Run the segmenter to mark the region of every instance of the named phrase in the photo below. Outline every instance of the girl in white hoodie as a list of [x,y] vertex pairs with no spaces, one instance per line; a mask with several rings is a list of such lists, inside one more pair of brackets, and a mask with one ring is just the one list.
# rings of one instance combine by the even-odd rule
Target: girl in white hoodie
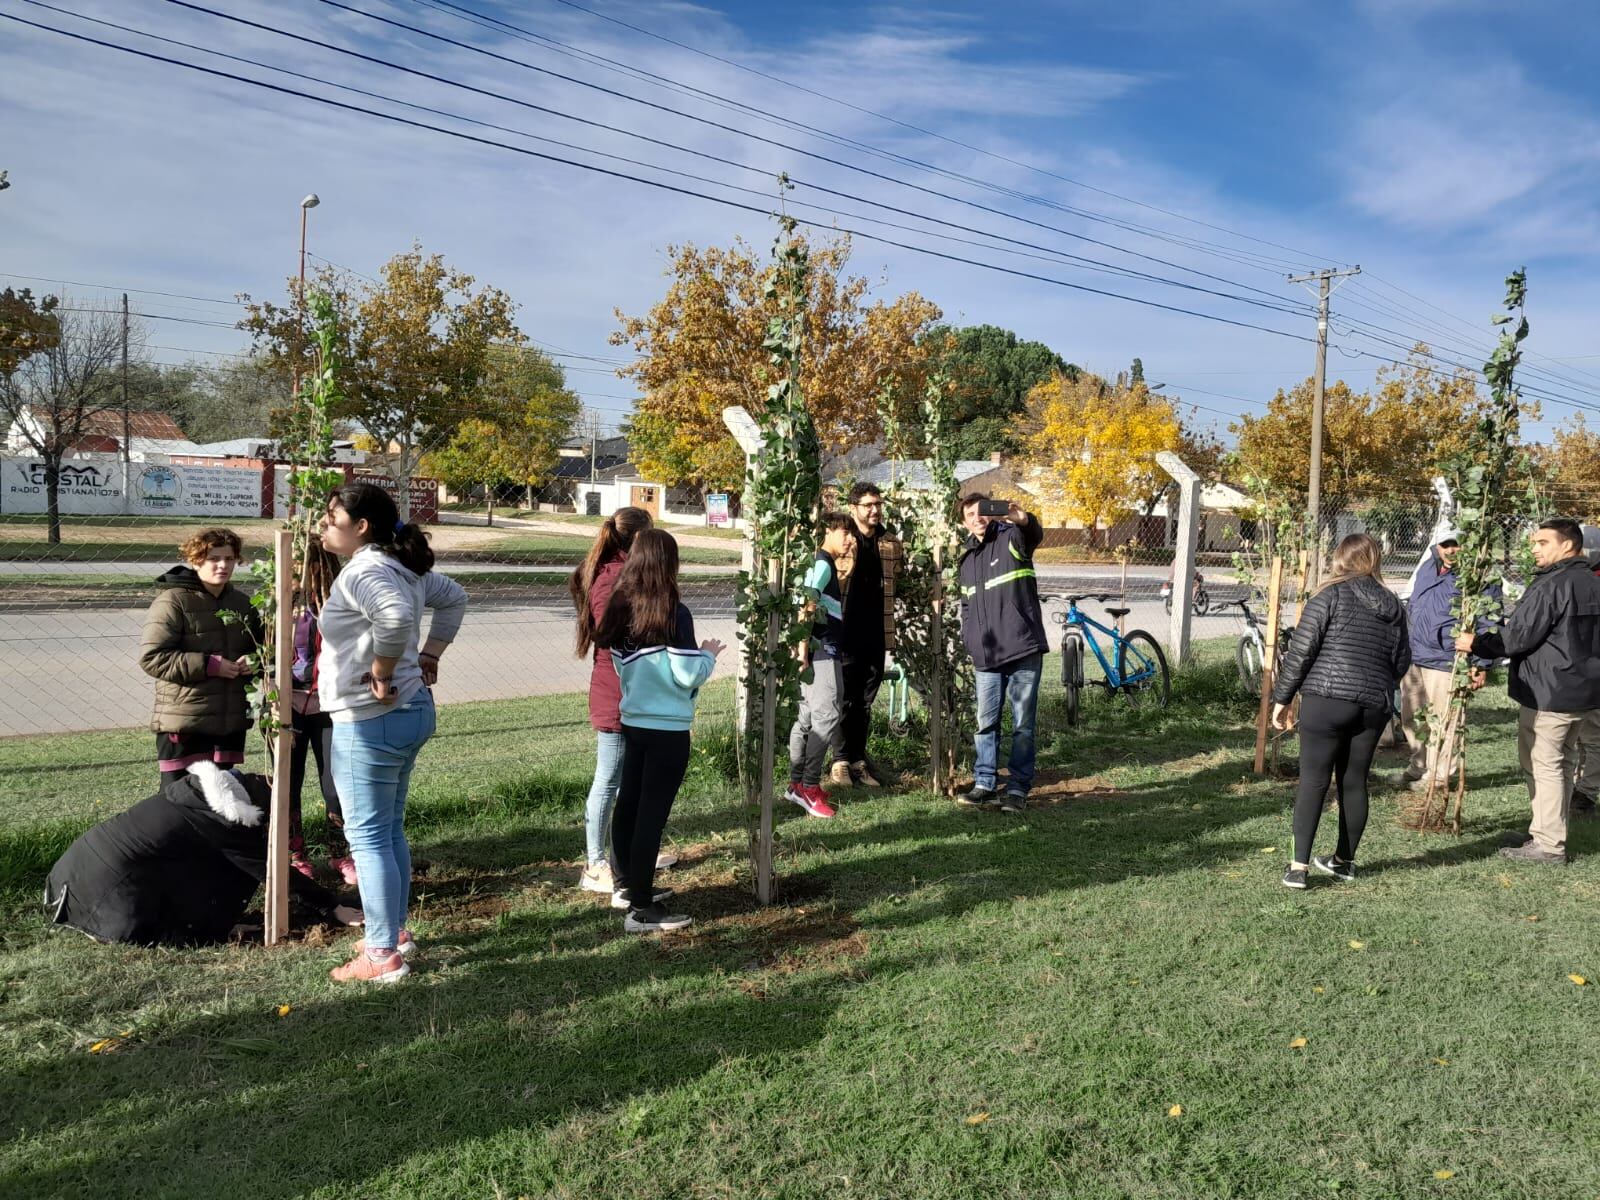
[[[322,523],[323,548],[347,559],[319,616],[318,700],[333,721],[332,755],[335,783],[343,805],[346,835],[355,864],[366,918],[366,935],[352,960],[331,972],[336,981],[392,982],[410,973],[406,959],[414,944],[405,928],[410,883],[410,854],[402,824],[410,776],[419,751],[436,727],[430,686],[437,678],[439,657],[458,631],[468,600],[461,586],[431,569],[435,558],[419,525],[401,521],[393,499],[381,487],[354,482],[334,491]],[[421,639],[423,609],[434,610],[427,641]]]

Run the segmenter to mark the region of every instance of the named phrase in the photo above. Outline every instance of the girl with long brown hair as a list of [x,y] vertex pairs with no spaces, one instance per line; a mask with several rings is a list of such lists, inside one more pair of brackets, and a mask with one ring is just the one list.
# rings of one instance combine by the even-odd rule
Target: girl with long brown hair
[[696,646],[693,618],[678,596],[678,544],[667,532],[648,528],[638,533],[594,636],[595,646],[610,652],[620,685],[619,709],[624,745],[622,775],[612,823],[612,848],[626,886],[615,894],[614,905],[628,909],[624,930],[639,933],[681,929],[692,923],[692,917],[669,912],[661,903],[673,893],[653,888],[661,834],[689,764],[691,726],[699,689],[709,678],[724,644],[710,638]]
[[[1285,731],[1295,722],[1289,705],[1300,692],[1300,777],[1293,818],[1294,854],[1281,882],[1288,888],[1305,889],[1308,866],[1346,883],[1355,879],[1354,860],[1367,819],[1369,770],[1379,737],[1393,716],[1394,689],[1411,664],[1410,640],[1404,608],[1382,580],[1380,547],[1371,536],[1361,532],[1344,538],[1335,550],[1329,577],[1306,604],[1273,690],[1273,724]],[[1339,800],[1339,837],[1333,856],[1310,855],[1329,781],[1336,776]]]
[[620,686],[609,652],[594,647],[594,636],[637,534],[652,527],[651,517],[644,509],[629,506],[621,508],[605,520],[583,562],[574,571],[567,584],[576,612],[576,653],[579,658],[594,652],[588,697],[590,722],[597,735],[596,765],[585,811],[586,864],[578,883],[583,890],[612,894],[617,888],[612,865],[607,859],[607,832],[620,783],[623,757]]
[[318,681],[317,662],[322,640],[317,618],[332,589],[342,564],[323,548],[319,535],[309,538],[303,576],[296,586],[293,633],[292,743],[290,761],[290,834],[291,866],[310,879],[314,869],[306,851],[303,828],[301,795],[309,759],[314,759],[328,827],[329,867],[338,872],[348,886],[357,886],[357,874],[344,837],[344,822],[332,766],[333,719],[321,709],[317,694]]

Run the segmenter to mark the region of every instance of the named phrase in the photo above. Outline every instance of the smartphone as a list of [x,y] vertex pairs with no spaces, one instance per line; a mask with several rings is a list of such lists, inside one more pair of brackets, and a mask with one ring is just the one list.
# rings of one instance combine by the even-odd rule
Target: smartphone
[[1010,502],[1003,500],[983,500],[978,503],[978,515],[992,517],[1004,517],[1008,515],[1010,508]]

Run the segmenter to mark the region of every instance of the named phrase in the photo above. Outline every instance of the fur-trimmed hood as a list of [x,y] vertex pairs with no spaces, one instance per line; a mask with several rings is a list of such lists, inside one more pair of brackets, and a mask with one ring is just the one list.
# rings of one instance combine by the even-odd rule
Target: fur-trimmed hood
[[232,824],[253,828],[261,824],[264,812],[255,802],[240,777],[222,770],[215,763],[201,762],[190,765],[188,772],[197,782],[208,807],[220,818]]

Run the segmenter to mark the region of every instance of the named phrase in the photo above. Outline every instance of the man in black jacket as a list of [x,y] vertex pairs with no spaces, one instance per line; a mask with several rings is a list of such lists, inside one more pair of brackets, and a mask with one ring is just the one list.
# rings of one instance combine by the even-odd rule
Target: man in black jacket
[[1489,658],[1510,657],[1509,695],[1519,703],[1519,757],[1532,808],[1532,822],[1525,842],[1500,849],[1500,855],[1522,862],[1565,864],[1571,785],[1577,758],[1577,735],[1586,717],[1600,707],[1600,585],[1583,555],[1581,528],[1575,521],[1560,518],[1545,521],[1531,537],[1537,573],[1501,631],[1459,636],[1455,648]]
[[[976,667],[975,786],[957,802],[974,807],[996,806],[1007,812],[1022,812],[1033,779],[1035,759],[1034,730],[1043,656],[1048,649],[1032,556],[1044,536],[1037,519],[1012,502],[1004,519],[979,512],[987,497],[974,492],[961,501],[962,522],[969,534],[959,566],[963,641]],[[1013,730],[1005,794],[997,796],[999,737],[1002,706],[1008,699],[1012,710]]]

